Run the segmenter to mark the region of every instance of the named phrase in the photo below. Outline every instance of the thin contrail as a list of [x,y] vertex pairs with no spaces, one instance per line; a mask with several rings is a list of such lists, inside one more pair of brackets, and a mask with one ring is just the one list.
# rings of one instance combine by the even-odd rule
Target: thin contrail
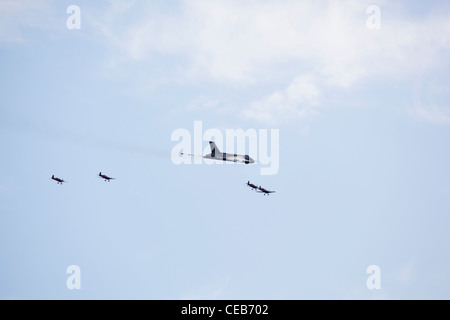
[[1,122],[2,126],[6,126],[18,131],[26,131],[34,134],[38,134],[52,139],[68,141],[82,145],[86,145],[95,148],[100,148],[110,150],[123,151],[128,153],[132,153],[150,156],[166,157],[166,156],[170,158],[171,154],[170,151],[165,151],[151,147],[145,147],[125,142],[117,141],[113,141],[93,136],[89,136],[84,134],[76,134],[67,130],[59,130],[50,124],[42,125],[34,123],[30,123],[23,120],[19,121],[9,121],[4,118]]

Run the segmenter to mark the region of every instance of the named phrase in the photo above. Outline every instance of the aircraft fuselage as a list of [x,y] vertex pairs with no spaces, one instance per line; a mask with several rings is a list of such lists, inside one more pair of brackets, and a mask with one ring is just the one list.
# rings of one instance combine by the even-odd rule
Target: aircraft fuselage
[[214,154],[209,154],[202,156],[207,159],[217,160],[228,161],[250,164],[255,162],[252,158],[247,155],[241,155],[226,153],[217,153],[217,152],[213,155]]

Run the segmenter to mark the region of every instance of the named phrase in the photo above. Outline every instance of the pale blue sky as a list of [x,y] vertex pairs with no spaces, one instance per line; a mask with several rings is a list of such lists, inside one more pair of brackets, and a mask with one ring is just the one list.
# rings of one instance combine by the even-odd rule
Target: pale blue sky
[[[450,298],[449,254],[450,198],[450,76],[450,7],[446,1],[234,1],[61,1],[1,0],[0,7],[0,299],[12,299],[446,299]],[[192,131],[195,120],[203,121],[203,129],[280,129],[280,168],[276,175],[260,176],[260,165],[173,165],[171,133],[180,127]],[[66,289],[66,267],[75,264],[81,268],[81,290]],[[81,8],[81,30],[66,29],[67,7],[74,4]],[[381,267],[381,290],[368,290],[366,268],[372,264]],[[381,14],[380,30],[368,30],[366,9],[371,3],[379,6]],[[278,192],[267,198],[244,186],[248,180]],[[118,179],[107,184],[96,177],[99,170]],[[52,173],[70,182],[61,186],[50,180]]]

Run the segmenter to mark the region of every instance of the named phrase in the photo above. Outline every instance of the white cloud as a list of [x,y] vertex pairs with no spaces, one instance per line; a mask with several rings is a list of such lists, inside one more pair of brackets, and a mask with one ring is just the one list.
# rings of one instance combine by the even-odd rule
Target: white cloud
[[242,115],[246,117],[263,123],[274,124],[301,118],[308,116],[317,112],[315,108],[319,103],[321,97],[320,92],[312,78],[301,76],[296,78],[285,88],[277,91],[259,100],[252,102],[249,107],[242,111]]
[[[382,28],[378,31],[368,30],[365,21],[368,16],[365,11],[369,2],[353,1],[329,1],[318,4],[314,1],[235,1],[187,0],[182,2],[182,9],[176,14],[158,13],[157,8],[147,7],[148,13],[145,18],[127,27],[124,33],[115,28],[118,44],[125,50],[130,59],[144,59],[151,56],[152,52],[169,53],[186,57],[190,70],[219,80],[256,81],[261,74],[267,76],[272,73],[274,65],[284,64],[286,60],[300,62],[298,67],[310,64],[316,70],[319,65],[320,72],[326,75],[339,74],[344,77],[353,78],[368,72],[385,72],[392,68],[396,70],[405,68],[405,62],[410,67],[412,61],[404,61],[406,56],[419,64],[415,66],[420,68],[431,63],[438,47],[449,49],[450,24],[445,15],[435,16],[420,20],[410,20],[400,17],[382,20]],[[115,6],[111,9],[121,15],[133,6]],[[114,28],[113,17],[107,28]]]
[[411,90],[411,101],[410,105],[403,109],[403,112],[413,118],[433,124],[438,125],[450,125],[450,107],[448,104],[449,84],[440,80],[417,79],[415,82]]
[[103,25],[105,33],[122,52],[127,60],[150,61],[157,54],[178,58],[176,64],[166,66],[174,79],[197,82],[212,82],[233,86],[250,86],[293,81],[290,85],[272,90],[271,94],[249,102],[241,113],[248,118],[264,122],[281,122],[314,114],[320,104],[321,93],[328,88],[346,89],[363,79],[377,77],[386,81],[422,76],[447,64],[450,48],[450,25],[448,7],[423,17],[406,16],[401,5],[379,1],[381,16],[381,30],[368,30],[366,22],[369,15],[365,12],[371,1],[296,1],[254,0],[244,1],[184,0],[179,10],[165,11],[148,4],[145,19],[139,19],[125,28],[114,27],[114,12],[123,16],[123,7],[108,15],[109,19]]
[[423,120],[427,121],[431,123],[442,125],[446,125],[450,124],[450,108],[440,108],[433,106],[429,107],[421,106],[416,106],[411,108],[407,109],[407,113],[414,118]]
[[[24,38],[22,34],[22,28],[26,27],[33,28],[40,27],[46,23],[46,16],[42,14],[47,7],[43,0],[0,0],[0,43],[4,42],[11,43],[24,41]],[[38,11],[42,15],[36,14]]]
[[187,107],[188,110],[208,110],[215,109],[219,108],[220,104],[219,100],[202,95],[198,97],[189,103]]

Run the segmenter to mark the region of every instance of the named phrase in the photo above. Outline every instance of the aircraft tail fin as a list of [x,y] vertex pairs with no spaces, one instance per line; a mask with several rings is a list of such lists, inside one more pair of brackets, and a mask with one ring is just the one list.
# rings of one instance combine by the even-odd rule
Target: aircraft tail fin
[[54,175],[52,175],[52,178],[54,178]]
[[214,141],[209,141],[210,146],[211,150],[211,156],[214,157],[222,155],[221,151],[219,150]]

